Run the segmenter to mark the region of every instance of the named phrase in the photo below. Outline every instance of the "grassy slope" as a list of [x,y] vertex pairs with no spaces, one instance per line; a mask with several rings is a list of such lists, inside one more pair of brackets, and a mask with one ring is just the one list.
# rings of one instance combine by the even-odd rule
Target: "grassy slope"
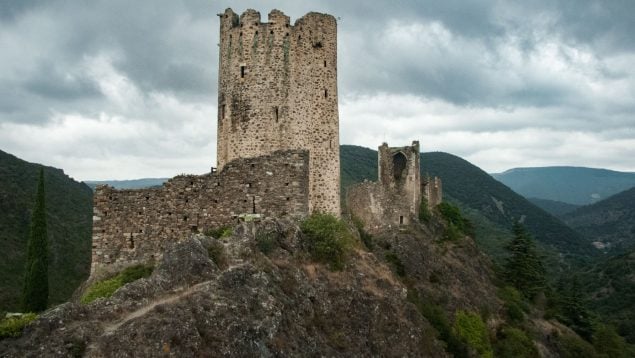
[[[62,170],[44,166],[49,244],[49,287],[51,303],[58,303],[67,299],[89,272],[91,240],[92,213],[92,191],[85,184],[76,182],[64,174]],[[0,262],[0,310],[18,310],[21,291],[25,252],[30,220],[30,211],[33,204],[37,183],[37,175],[41,165],[26,162],[0,150],[0,251],[2,255]]]

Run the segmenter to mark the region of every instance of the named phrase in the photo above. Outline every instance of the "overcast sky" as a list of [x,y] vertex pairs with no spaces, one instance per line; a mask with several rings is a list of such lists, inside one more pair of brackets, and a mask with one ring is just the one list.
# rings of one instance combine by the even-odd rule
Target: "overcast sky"
[[0,149],[24,159],[61,168],[76,179],[122,179],[206,172],[216,161],[216,121],[219,23],[216,14],[231,6],[238,14],[250,7],[260,11],[264,22],[270,10],[278,7],[294,20],[310,11],[328,12],[338,18],[338,76],[341,143],[375,148],[384,141],[396,146],[420,140],[422,151],[444,151],[459,155],[491,173],[519,166],[574,165],[635,171],[635,0],[590,1],[576,0],[516,1],[368,1],[193,1],[157,0],[51,1],[0,0]]

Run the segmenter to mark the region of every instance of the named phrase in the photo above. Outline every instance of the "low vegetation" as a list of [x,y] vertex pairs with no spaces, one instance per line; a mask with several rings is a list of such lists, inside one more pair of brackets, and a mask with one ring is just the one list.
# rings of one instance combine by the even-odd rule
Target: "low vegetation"
[[31,322],[37,318],[37,315],[33,313],[28,313],[24,314],[10,317],[6,317],[0,320],[0,339],[11,337],[17,337],[21,335],[24,328]]
[[446,202],[443,202],[437,206],[437,210],[446,223],[446,229],[444,239],[450,241],[456,241],[465,236],[466,235],[474,237],[474,229],[470,221],[463,217],[458,207]]
[[374,245],[373,236],[367,232],[366,232],[364,228],[364,224],[362,220],[356,217],[352,217],[352,221],[358,232],[360,236],[360,239],[366,248],[370,251],[374,250]]
[[477,352],[479,357],[493,357],[493,352],[489,337],[488,328],[478,313],[460,310],[455,313],[455,321],[452,330],[454,335],[468,346],[471,351]]
[[394,252],[390,251],[384,255],[386,260],[390,265],[395,273],[400,277],[405,277],[406,275],[405,267],[401,260],[399,258]]
[[231,236],[233,232],[232,228],[227,226],[223,226],[221,227],[215,228],[211,228],[205,231],[204,233],[206,236],[210,236],[214,238],[219,239]]
[[316,213],[301,222],[300,227],[304,236],[304,240],[311,255],[314,260],[327,264],[330,269],[335,271],[343,269],[347,257],[352,247],[353,238],[347,226],[344,222],[330,214]]
[[134,281],[138,279],[150,276],[153,270],[153,266],[140,265],[137,265],[126,268],[115,276],[108,279],[97,282],[87,288],[86,292],[81,298],[82,303],[87,304],[92,302],[99,298],[107,298],[113,295],[115,291],[126,284]]
[[430,220],[432,216],[428,206],[428,202],[426,198],[422,198],[419,208],[419,221],[422,223],[428,223]]
[[268,232],[258,232],[255,237],[257,246],[260,251],[264,254],[267,255],[272,252],[275,247],[276,241],[276,237],[274,233]]
[[494,346],[496,357],[534,358],[541,357],[531,338],[521,329],[510,327],[504,327],[498,331],[496,342]]
[[225,247],[220,241],[214,240],[207,248],[209,258],[220,268],[224,268],[228,266],[228,260],[225,251]]

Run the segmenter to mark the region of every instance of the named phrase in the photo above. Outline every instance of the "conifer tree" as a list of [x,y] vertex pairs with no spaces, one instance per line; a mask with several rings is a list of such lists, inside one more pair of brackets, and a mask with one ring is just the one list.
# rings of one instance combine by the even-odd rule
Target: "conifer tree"
[[35,204],[32,213],[30,231],[27,246],[27,252],[24,281],[22,303],[23,312],[38,312],[46,309],[48,301],[48,245],[46,217],[44,181],[44,176],[42,168],[40,172]]
[[533,240],[521,223],[515,222],[513,226],[514,238],[506,248],[510,252],[510,256],[506,261],[504,269],[505,280],[521,292],[527,298],[532,299],[537,294],[546,288],[545,270],[542,262],[536,250]]

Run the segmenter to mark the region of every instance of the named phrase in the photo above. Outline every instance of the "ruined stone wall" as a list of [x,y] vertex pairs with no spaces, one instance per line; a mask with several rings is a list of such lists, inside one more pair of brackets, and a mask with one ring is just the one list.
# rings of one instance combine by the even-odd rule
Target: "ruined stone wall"
[[380,146],[378,152],[378,182],[365,182],[354,186],[349,189],[346,196],[347,207],[351,214],[362,221],[369,232],[374,232],[382,227],[391,226],[406,225],[414,220],[418,220],[419,208],[421,199],[420,162],[419,143],[415,140],[411,146],[401,147],[390,147],[385,143]]
[[436,177],[431,178],[427,177],[422,183],[422,192],[427,201],[429,209],[432,209],[441,203],[443,199],[442,192],[442,182],[440,178]]
[[203,175],[182,175],[171,179],[159,188],[135,190],[117,190],[107,186],[98,186],[94,195],[92,274],[96,269],[141,262],[146,262],[160,257],[165,248],[169,243],[183,239],[192,232],[202,232],[208,229],[236,223],[240,214],[260,214],[265,217],[302,216],[308,215],[309,155],[306,150],[276,151],[268,156],[236,160],[226,164],[222,171]]
[[239,17],[230,8],[220,15],[220,35],[219,68],[217,166],[222,168],[233,159],[258,156],[282,149],[306,149],[310,152],[309,203],[310,211],[322,211],[340,215],[340,188],[338,96],[337,91],[337,49],[336,20],[328,14],[310,13],[299,19],[291,26],[289,17],[274,9],[268,16],[268,22],[261,22],[260,13],[249,9]]

